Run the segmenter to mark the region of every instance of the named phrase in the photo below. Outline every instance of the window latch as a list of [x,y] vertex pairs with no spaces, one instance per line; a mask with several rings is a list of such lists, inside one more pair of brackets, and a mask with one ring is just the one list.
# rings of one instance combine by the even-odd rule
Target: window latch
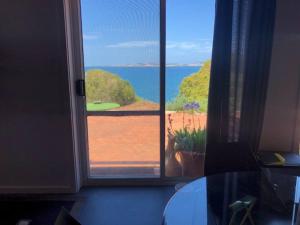
[[86,96],[85,85],[85,80],[81,79],[80,79],[76,81],[76,92],[78,96],[84,97]]

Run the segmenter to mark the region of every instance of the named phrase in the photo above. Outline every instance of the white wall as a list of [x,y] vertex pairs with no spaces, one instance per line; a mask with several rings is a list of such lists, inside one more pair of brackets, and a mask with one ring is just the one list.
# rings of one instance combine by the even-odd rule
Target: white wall
[[300,72],[300,1],[296,0],[277,0],[277,12],[275,28],[275,32],[269,82],[262,134],[260,146],[260,149],[278,151],[290,151],[297,150],[293,143],[295,134],[294,130],[296,123],[297,109],[299,94]]
[[63,0],[2,0],[0,10],[0,97],[1,101],[0,112],[0,192],[70,192],[75,191],[76,185],[74,155],[74,145],[72,135],[72,129],[67,64],[63,11]]

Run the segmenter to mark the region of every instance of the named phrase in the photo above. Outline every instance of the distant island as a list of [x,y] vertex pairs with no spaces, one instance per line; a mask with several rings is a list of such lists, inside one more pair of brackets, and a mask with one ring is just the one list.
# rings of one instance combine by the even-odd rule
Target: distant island
[[[159,64],[145,63],[139,63],[135,64],[130,64],[118,65],[114,65],[96,66],[87,66],[88,68],[101,67],[157,67],[161,66]],[[201,63],[194,63],[184,64],[174,63],[166,64],[166,67],[200,67],[205,63],[203,62]]]

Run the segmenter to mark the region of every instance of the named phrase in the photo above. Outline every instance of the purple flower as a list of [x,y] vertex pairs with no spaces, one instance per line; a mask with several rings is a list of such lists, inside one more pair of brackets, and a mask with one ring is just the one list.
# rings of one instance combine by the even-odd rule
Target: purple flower
[[197,110],[199,110],[200,106],[199,103],[195,102],[190,103],[192,104],[192,109]]
[[193,102],[185,104],[183,108],[185,109],[183,110],[195,110],[195,111],[199,110],[200,106],[199,103],[195,102]]
[[191,110],[192,109],[192,105],[190,103],[186,103],[188,104],[185,104],[183,108],[185,109],[183,110]]

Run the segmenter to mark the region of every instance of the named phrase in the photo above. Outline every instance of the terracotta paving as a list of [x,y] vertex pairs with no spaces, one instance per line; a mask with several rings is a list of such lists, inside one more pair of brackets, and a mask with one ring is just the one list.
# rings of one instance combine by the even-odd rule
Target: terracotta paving
[[[89,155],[92,176],[96,173],[116,173],[134,168],[146,168],[153,169],[148,173],[159,173],[160,151],[159,116],[88,116],[88,123]],[[168,114],[171,114],[173,129],[175,130],[181,128],[184,123],[193,127],[194,123],[196,128],[199,126],[204,127],[206,123],[206,114],[201,114],[195,115],[193,120],[192,115],[185,114],[184,121],[181,113],[166,112],[166,123],[168,123]],[[136,170],[135,173],[143,173],[143,170]],[[102,168],[107,170],[98,170]],[[115,168],[115,172],[111,169]]]

